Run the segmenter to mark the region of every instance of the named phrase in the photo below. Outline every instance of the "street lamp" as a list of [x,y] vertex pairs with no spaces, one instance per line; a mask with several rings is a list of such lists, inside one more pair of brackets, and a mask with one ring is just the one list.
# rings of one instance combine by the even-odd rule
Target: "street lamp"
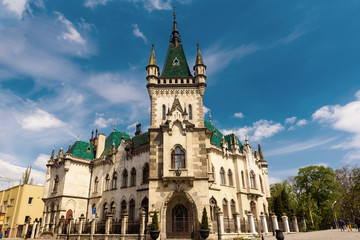
[[[0,178],[3,178],[11,181],[12,184],[10,190],[8,197],[8,199],[7,204],[9,205],[10,203],[12,191],[12,189],[14,185],[14,183],[12,179],[7,177],[3,176],[0,175]],[[6,208],[4,217],[4,221],[6,221],[6,219],[8,208],[9,207],[5,206]],[[8,226],[9,224],[9,229],[11,229],[11,225],[9,221]],[[6,223],[3,223],[3,227],[5,224]]]
[[333,218],[335,225],[335,229],[339,228],[338,227],[335,215],[334,210],[334,205],[338,202],[335,200],[332,204],[331,206],[332,210]]

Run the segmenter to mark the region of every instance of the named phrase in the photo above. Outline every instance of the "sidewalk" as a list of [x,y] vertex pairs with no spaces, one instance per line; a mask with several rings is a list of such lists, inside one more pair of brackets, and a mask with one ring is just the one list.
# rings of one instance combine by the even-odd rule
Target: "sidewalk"
[[[334,230],[327,230],[312,232],[308,232],[296,234],[284,234],[285,238],[285,240],[339,240],[343,239],[350,240],[359,240],[360,238],[360,232],[354,231],[354,229],[353,228],[353,232],[342,232],[339,230],[332,229]],[[276,240],[275,236],[268,236],[263,238],[266,240]]]

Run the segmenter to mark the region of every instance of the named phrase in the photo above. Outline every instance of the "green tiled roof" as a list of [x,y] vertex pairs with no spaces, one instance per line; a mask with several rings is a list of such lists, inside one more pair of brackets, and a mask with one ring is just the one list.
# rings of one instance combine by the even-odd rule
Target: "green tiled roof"
[[135,136],[132,139],[134,149],[135,148],[136,148],[144,144],[149,143],[150,139],[149,138],[149,132],[144,132],[146,133],[143,133],[139,135]]
[[109,153],[113,143],[114,143],[117,149],[121,141],[121,139],[124,135],[125,140],[131,139],[130,138],[130,137],[127,133],[118,131],[119,130],[115,130],[106,138],[105,143],[105,147],[103,153],[102,152],[101,156],[107,156]]
[[86,142],[82,141],[78,141],[74,143],[74,144],[71,148],[71,154],[76,157],[85,158],[83,159],[93,160],[94,158],[94,153],[93,144]]
[[[215,131],[214,132],[211,138],[211,143],[219,147],[221,147],[221,142],[223,135],[218,129],[207,121],[204,121],[205,125],[206,128],[211,131]],[[229,149],[231,150],[231,138],[232,134],[231,134],[224,136],[224,137],[228,144]],[[236,137],[236,138],[238,142],[239,146],[242,151],[243,147],[243,146],[237,136]]]
[[211,131],[215,131],[214,132],[211,138],[211,143],[215,144],[216,146],[221,147],[221,142],[223,135],[218,129],[207,121],[204,121],[205,125],[206,128]]
[[170,44],[168,50],[164,66],[162,73],[160,77],[190,77],[192,76],[189,69],[188,65],[182,45],[180,44],[175,47],[174,44]]

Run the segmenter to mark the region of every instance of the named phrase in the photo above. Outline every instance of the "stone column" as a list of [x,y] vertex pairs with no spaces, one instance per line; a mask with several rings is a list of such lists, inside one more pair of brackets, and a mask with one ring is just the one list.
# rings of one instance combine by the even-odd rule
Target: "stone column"
[[50,216],[51,218],[50,214],[51,216],[50,212],[47,212],[46,216],[47,214],[45,225],[45,230],[47,233],[50,229],[49,230],[50,220]]
[[256,233],[254,218],[252,213],[250,212],[248,212],[247,217],[248,215],[248,219],[250,231],[252,233]]
[[65,219],[63,215],[62,215],[59,221],[58,234],[59,235],[64,233],[62,231],[65,223]]
[[273,226],[274,231],[278,229],[279,229],[277,217],[275,214],[273,214],[271,215]]
[[121,227],[121,234],[125,234],[127,233],[128,223],[128,215],[127,210],[125,210],[122,212]]
[[37,220],[37,218],[33,223],[33,225],[31,235],[31,239],[34,239],[35,235],[35,231],[38,223]]
[[240,233],[241,233],[240,217],[240,214],[236,212],[236,213],[233,214],[234,222],[236,226],[235,232],[239,234]]
[[266,217],[262,212],[260,216],[260,217],[262,224],[262,228],[264,233],[267,234],[268,232],[267,222]]
[[24,234],[25,236],[25,238],[27,238],[27,234],[29,227],[31,219],[30,216],[26,222]]
[[145,224],[146,218],[146,213],[142,207],[140,210],[140,215],[139,213],[140,219],[140,235],[143,235],[145,232],[145,228],[146,228]]
[[45,227],[47,215],[45,211],[43,213],[43,217],[41,223],[41,227],[40,232],[44,232],[45,231]]
[[84,222],[85,218],[84,214],[80,214],[82,215],[79,217],[79,229],[78,234],[81,235],[82,233]]
[[220,209],[217,214],[218,214],[219,221],[219,225],[218,226],[220,235],[221,237],[224,233],[224,220],[223,213]]
[[110,234],[111,227],[112,223],[113,214],[111,213],[107,213],[106,217],[105,228],[105,234]]
[[296,233],[297,232],[298,234],[299,231],[297,219],[298,218],[294,215],[292,215],[292,223],[294,227]]
[[288,218],[285,213],[284,213],[282,217],[281,216],[283,223],[284,227],[284,231],[287,233],[291,232],[290,231],[289,225]]
[[92,218],[91,225],[91,235],[94,235],[95,234],[96,222],[98,218],[97,215],[93,220]]
[[71,230],[73,222],[73,218],[71,217],[68,218],[68,223],[67,234],[71,234]]

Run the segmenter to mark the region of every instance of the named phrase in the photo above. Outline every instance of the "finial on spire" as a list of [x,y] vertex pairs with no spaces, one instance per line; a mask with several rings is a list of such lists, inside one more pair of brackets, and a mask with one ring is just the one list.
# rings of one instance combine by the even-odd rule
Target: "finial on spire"
[[211,117],[211,110],[209,108],[209,123],[212,124]]
[[50,159],[53,160],[54,160],[54,154],[55,144],[54,144],[51,155]]
[[71,139],[70,137],[69,147],[67,153],[70,153],[71,151]]
[[175,46],[176,48],[178,44],[182,42],[181,41],[179,38],[179,34],[177,26],[176,15],[175,6],[174,8],[174,14],[173,12],[174,17],[173,28],[172,34],[172,38],[170,42],[172,42]]
[[77,141],[79,141],[79,133],[77,136]]
[[116,120],[117,116],[117,112],[115,115],[114,128],[114,133],[116,130],[116,122],[117,118]]
[[245,137],[245,144],[248,145],[248,138],[246,134]]

